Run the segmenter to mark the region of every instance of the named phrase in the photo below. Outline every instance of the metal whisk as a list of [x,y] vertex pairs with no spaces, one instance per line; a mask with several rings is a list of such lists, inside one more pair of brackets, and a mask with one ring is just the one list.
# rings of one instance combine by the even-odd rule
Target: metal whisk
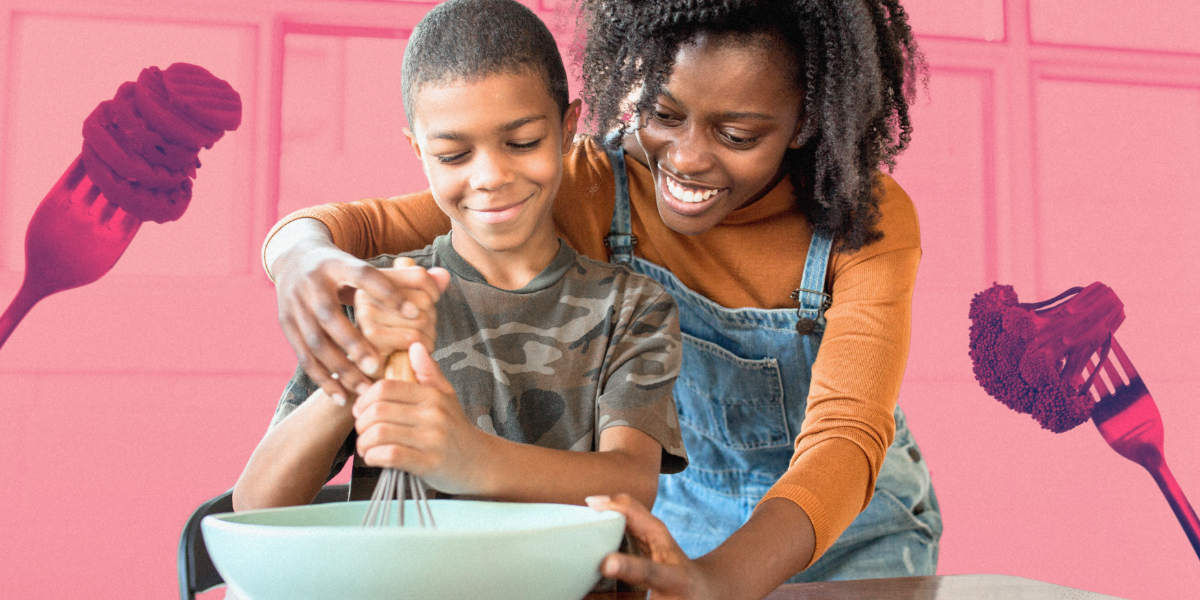
[[405,526],[405,504],[407,496],[411,493],[417,513],[419,527],[437,528],[429,505],[425,486],[419,477],[400,470],[388,468],[384,469],[374,491],[362,523],[362,527],[384,527],[390,524],[392,500],[398,500],[398,526]]
[[[437,528],[430,509],[425,486],[419,477],[397,469],[385,468],[382,472],[374,490],[362,523],[362,527],[384,527],[390,524],[391,503],[398,499],[398,526],[405,527],[405,501],[410,494],[416,507],[419,527]],[[411,366],[407,352],[401,351],[393,354],[389,357],[385,371],[385,378],[410,382],[416,382],[415,374]]]

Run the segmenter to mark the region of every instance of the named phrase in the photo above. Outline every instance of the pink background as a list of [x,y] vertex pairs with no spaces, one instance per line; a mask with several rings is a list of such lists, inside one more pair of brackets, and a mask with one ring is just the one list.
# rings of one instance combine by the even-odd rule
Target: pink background
[[[259,245],[276,218],[305,205],[425,188],[417,163],[401,146],[398,65],[407,33],[433,2],[343,0],[0,0],[0,301],[7,302],[22,281],[24,228],[36,205],[80,149],[80,124],[92,107],[145,66],[194,61],[234,84],[246,104],[242,128],[205,153],[192,207],[179,223],[145,225],[115,269],[98,282],[39,303],[0,352],[0,380],[6,393],[0,427],[0,598],[162,598],[176,594],[175,550],[181,528],[193,507],[231,486],[267,423],[295,361],[276,324],[274,292],[259,265]],[[914,110],[916,134],[895,175],[919,207],[925,252],[916,294],[912,353],[900,401],[931,465],[946,520],[939,573],[1006,573],[1137,599],[1188,598],[1200,587],[1200,564],[1150,476],[1106,447],[1091,423],[1057,436],[987,397],[973,380],[966,349],[969,297],[995,280],[1014,284],[1024,300],[1044,299],[1070,287],[1102,279],[1122,296],[1128,316],[1119,336],[1156,397],[1166,425],[1168,458],[1182,487],[1200,502],[1200,406],[1194,400],[1190,364],[1200,363],[1200,342],[1182,322],[1200,297],[1196,276],[1200,203],[1186,177],[1200,160],[1200,4],[1191,0],[908,0],[907,5],[929,62],[930,82]],[[568,44],[569,17],[553,13],[558,1],[527,0]]]

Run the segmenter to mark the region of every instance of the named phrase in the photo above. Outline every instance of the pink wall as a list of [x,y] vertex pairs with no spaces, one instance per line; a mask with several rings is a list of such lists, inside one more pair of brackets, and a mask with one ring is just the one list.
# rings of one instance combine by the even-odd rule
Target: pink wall
[[[175,547],[182,524],[193,507],[231,485],[264,429],[295,360],[275,324],[274,291],[258,264],[258,247],[277,217],[311,203],[424,188],[419,168],[398,141],[403,121],[396,70],[406,34],[432,2],[325,0],[0,0],[0,301],[7,302],[22,281],[24,228],[37,203],[80,149],[80,124],[92,107],[145,66],[194,61],[233,83],[245,102],[243,127],[205,152],[192,206],[180,222],[144,226],[114,271],[93,285],[54,296],[37,306],[0,352],[0,379],[9,393],[0,427],[0,597],[164,598],[175,594]],[[1156,397],[1166,425],[1168,459],[1181,486],[1200,502],[1200,405],[1191,401],[1189,364],[1200,363],[1200,344],[1180,322],[1199,298],[1196,188],[1181,177],[1200,163],[1200,13],[1194,0],[909,0],[907,4],[929,61],[930,83],[915,109],[916,140],[895,174],[920,209],[925,252],[917,291],[911,360],[901,399],[934,472],[946,523],[939,573],[1011,573],[1133,599],[1187,598],[1200,588],[1196,558],[1149,475],[1108,449],[1090,423],[1057,436],[987,397],[972,379],[966,348],[968,299],[995,280],[1014,284],[1024,299],[1043,299],[1071,286],[1103,280],[1121,294],[1128,316],[1119,336]],[[528,0],[556,29],[568,29],[551,0]]]

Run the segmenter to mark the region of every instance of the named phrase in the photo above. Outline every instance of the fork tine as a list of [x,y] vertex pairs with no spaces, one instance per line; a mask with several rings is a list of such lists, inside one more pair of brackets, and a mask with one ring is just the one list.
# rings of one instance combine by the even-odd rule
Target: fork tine
[[1111,359],[1106,359],[1102,364],[1104,371],[1108,378],[1109,384],[1113,390],[1113,393],[1117,393],[1125,386],[1125,382],[1113,363],[1112,363]]
[[1112,343],[1112,349],[1117,358],[1130,381],[1139,377],[1139,376],[1133,364],[1129,359],[1113,336]]
[[[1078,388],[1081,394],[1087,394],[1093,386],[1099,374],[1101,367],[1108,362],[1108,357],[1112,339],[1111,333],[1094,356],[1097,363],[1092,365],[1093,356],[1088,356],[1081,371],[1080,375],[1085,374],[1090,367],[1091,372]],[[1098,396],[1103,396],[1099,388],[1095,390]],[[1080,376],[1073,378],[1072,383],[1076,383],[1076,380],[1083,378]]]
[[76,193],[83,192],[79,198],[81,204],[85,207],[90,207],[94,204],[101,193],[98,187],[94,185],[90,185],[85,188],[81,187],[76,189]]

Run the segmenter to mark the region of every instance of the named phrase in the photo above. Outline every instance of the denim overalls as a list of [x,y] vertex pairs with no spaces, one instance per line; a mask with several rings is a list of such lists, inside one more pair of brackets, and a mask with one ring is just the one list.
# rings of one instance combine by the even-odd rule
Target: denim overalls
[[[824,331],[825,279],[832,239],[814,233],[799,288],[799,310],[726,309],[685,287],[669,270],[634,256],[624,152],[609,152],[616,182],[616,204],[607,243],[612,261],[625,264],[662,284],[678,303],[684,355],[674,394],[690,464],[683,473],[661,476],[653,514],[664,521],[684,551],[693,558],[711,551],[745,523],[762,497],[787,470],[805,413],[812,369]],[[900,407],[895,408],[896,433],[878,477],[872,501],[826,553],[808,569],[790,579],[794,582],[935,574],[941,519],[927,468],[908,429]]]

